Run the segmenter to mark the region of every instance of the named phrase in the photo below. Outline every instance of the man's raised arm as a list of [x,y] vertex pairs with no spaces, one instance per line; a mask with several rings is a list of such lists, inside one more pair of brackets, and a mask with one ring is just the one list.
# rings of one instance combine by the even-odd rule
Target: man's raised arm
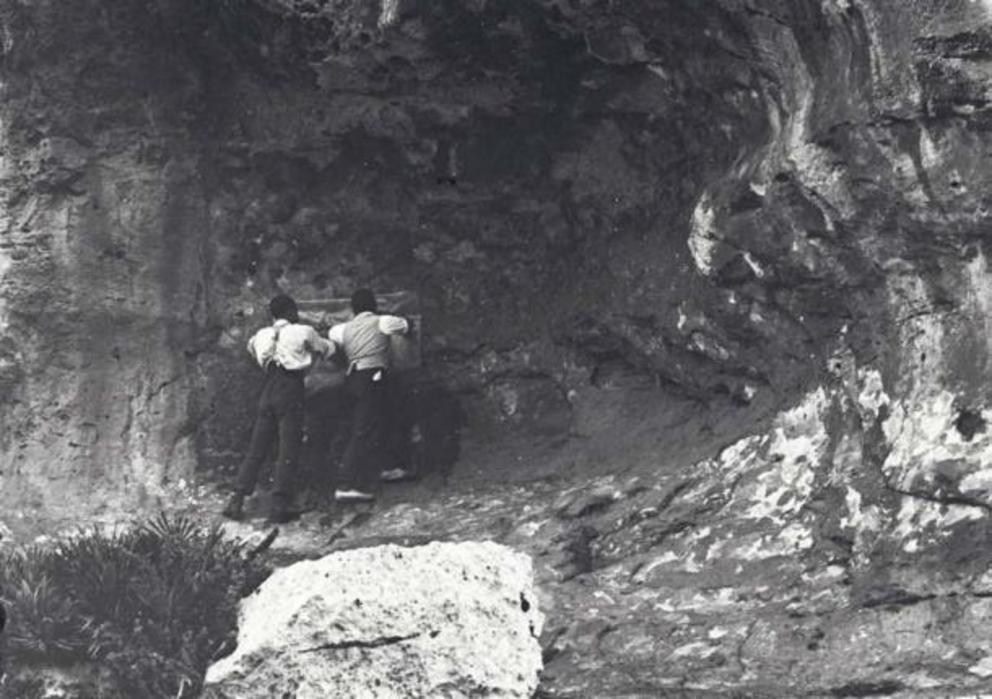
[[381,315],[379,318],[379,330],[386,335],[406,335],[410,330],[410,323],[404,318],[398,316],[388,315]]

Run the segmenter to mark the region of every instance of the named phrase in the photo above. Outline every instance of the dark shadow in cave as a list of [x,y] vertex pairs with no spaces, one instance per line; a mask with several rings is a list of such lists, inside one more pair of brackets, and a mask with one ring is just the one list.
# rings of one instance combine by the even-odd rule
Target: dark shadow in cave
[[[412,472],[418,480],[438,476],[446,483],[461,453],[461,433],[464,421],[462,408],[456,396],[440,382],[414,370],[394,375],[390,388],[391,423],[388,431],[392,438],[387,446],[382,469],[401,468]],[[346,445],[351,424],[352,402],[342,384],[336,383],[316,390],[307,397],[306,442],[301,459],[297,492],[314,505],[330,501],[335,485],[338,463]]]

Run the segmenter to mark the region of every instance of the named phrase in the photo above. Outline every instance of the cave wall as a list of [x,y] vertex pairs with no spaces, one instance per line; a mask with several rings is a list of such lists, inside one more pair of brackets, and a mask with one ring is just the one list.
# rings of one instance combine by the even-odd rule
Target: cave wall
[[[3,2],[2,191],[0,410],[4,495],[45,506],[81,495],[95,507],[124,491],[140,500],[238,460],[248,427],[254,373],[241,348],[270,294],[282,289],[303,298],[346,295],[355,284],[416,289],[425,303],[427,374],[471,407],[470,422],[564,435],[588,412],[638,398],[638,391],[657,386],[706,406],[737,405],[746,416],[791,403],[820,382],[855,396],[877,384],[899,405],[912,433],[918,405],[939,403],[938,430],[970,414],[980,429],[988,370],[985,191],[987,10],[980,2],[783,2],[416,2],[164,1],[62,4]],[[899,478],[930,484],[936,466],[918,461]]]
[[[591,50],[581,27],[544,6],[504,3],[469,5],[409,6],[391,28],[370,31],[369,47],[353,46],[345,55],[319,43],[309,43],[302,75],[295,43],[270,35],[264,65],[231,81],[232,103],[267,106],[228,114],[215,123],[216,223],[219,273],[227,275],[232,298],[258,299],[243,290],[284,286],[303,296],[344,295],[355,283],[370,282],[379,288],[416,288],[424,299],[428,365],[473,406],[475,422],[504,422],[516,428],[566,433],[579,395],[591,386],[666,382],[703,401],[716,394],[748,401],[758,382],[788,382],[786,370],[756,369],[761,355],[705,320],[680,321],[680,299],[717,292],[695,274],[685,241],[688,221],[702,183],[725,169],[744,144],[764,138],[766,127],[760,102],[725,73],[723,55],[705,33],[729,20],[671,3],[648,19],[657,24],[674,15],[692,34],[665,38],[656,50],[670,60],[674,85],[663,69],[645,70],[650,57],[626,25],[605,27]],[[217,449],[240,432],[230,423],[217,420],[207,451]],[[322,15],[293,10],[288,16],[304,27],[313,26]],[[724,344],[752,356],[749,365],[730,355]],[[711,55],[691,49],[695,41],[713,43]],[[722,116],[720,121],[699,119],[697,109]],[[741,104],[725,104],[723,94],[740,96]],[[802,362],[786,361],[793,373],[802,373]],[[225,405],[224,391],[206,390]],[[699,89],[690,75],[715,88]]]
[[[982,3],[921,3],[896,11],[881,3],[822,3],[814,16],[800,4],[771,9],[775,17],[753,21],[757,45],[774,46],[778,57],[767,62],[776,77],[770,94],[772,138],[724,178],[710,186],[697,204],[690,242],[698,270],[727,287],[720,270],[738,267],[741,255],[752,263],[752,279],[729,282],[746,297],[764,303],[768,294],[811,332],[810,359],[828,371],[819,381],[833,390],[836,403],[870,408],[846,427],[832,426],[836,433],[863,442],[858,472],[880,467],[882,488],[946,503],[984,507],[987,502],[984,469],[989,371],[987,244],[989,218],[985,156],[988,148],[987,77],[983,70],[990,9]],[[752,207],[740,212],[733,203],[743,189],[750,192]]]
[[95,3],[9,3],[2,8],[3,37],[2,234],[0,297],[2,376],[0,447],[4,500],[24,508],[88,506],[95,510],[125,493],[128,501],[143,500],[169,482],[188,476],[193,459],[193,432],[187,410],[190,371],[187,350],[193,346],[206,313],[207,225],[197,145],[192,142],[188,124],[199,117],[190,108],[200,91],[197,76],[156,30],[156,20],[135,4],[110,7]]

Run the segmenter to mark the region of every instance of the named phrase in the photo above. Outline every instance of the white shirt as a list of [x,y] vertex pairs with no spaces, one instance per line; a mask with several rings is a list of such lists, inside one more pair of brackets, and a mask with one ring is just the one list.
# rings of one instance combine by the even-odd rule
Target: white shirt
[[370,312],[363,312],[354,317],[351,321],[333,326],[329,333],[330,340],[344,351],[350,366],[349,371],[389,367],[390,361],[390,342],[388,336],[406,333],[409,329],[408,321],[400,317],[388,315],[377,315]]
[[[403,318],[390,315],[380,315],[378,325],[380,332],[387,335],[405,334],[409,328],[408,322]],[[339,347],[344,345],[344,333],[347,323],[342,323],[332,326],[327,336],[335,345]],[[373,314],[367,311],[354,316],[356,320]]]
[[[324,340],[312,326],[301,324],[294,324],[284,319],[279,319],[272,326],[260,329],[248,342],[248,350],[260,367],[265,368],[271,361],[285,369],[293,371],[308,369],[313,363],[313,355],[317,354],[326,358],[332,355],[336,349],[334,343]],[[278,329],[278,342],[276,342],[276,333]]]

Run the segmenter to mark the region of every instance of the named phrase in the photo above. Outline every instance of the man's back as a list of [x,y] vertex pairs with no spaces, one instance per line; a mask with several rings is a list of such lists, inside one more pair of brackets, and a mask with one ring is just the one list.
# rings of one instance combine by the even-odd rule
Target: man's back
[[313,363],[313,355],[330,356],[334,351],[334,345],[320,337],[313,327],[280,319],[271,326],[260,329],[248,342],[248,350],[259,366],[264,368],[271,362],[289,371],[307,370]]
[[387,368],[389,364],[390,343],[389,336],[406,333],[409,328],[407,321],[397,316],[381,315],[366,311],[358,314],[351,321],[333,326],[329,333],[330,341],[343,349],[350,367],[356,370],[376,368]]

